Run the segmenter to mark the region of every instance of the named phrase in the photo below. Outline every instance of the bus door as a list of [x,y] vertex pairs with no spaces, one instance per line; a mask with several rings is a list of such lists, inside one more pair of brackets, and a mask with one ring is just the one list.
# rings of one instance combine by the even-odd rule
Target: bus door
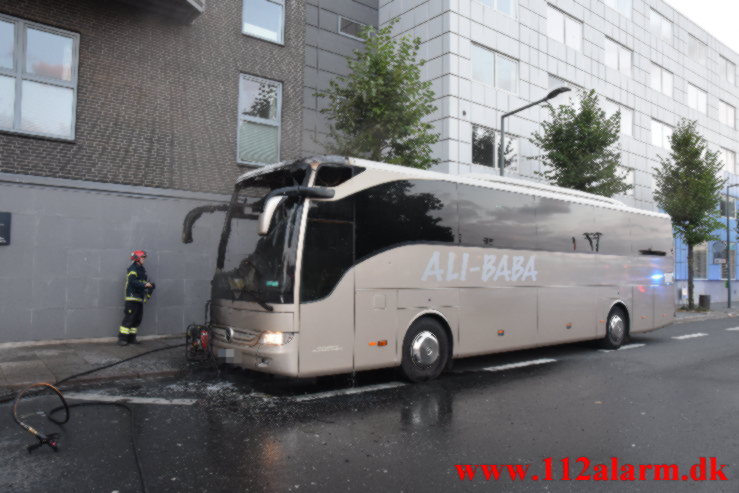
[[354,312],[354,284],[353,209],[349,200],[321,202],[310,201],[304,238],[300,285],[299,371],[301,376],[310,376],[323,373],[349,371],[353,369]]
[[592,338],[597,334],[597,319],[596,306],[600,291],[596,286],[596,258],[604,233],[596,219],[596,210],[593,206],[556,199],[540,198],[537,203],[537,243],[541,253],[537,255],[538,285],[538,342],[544,344]]

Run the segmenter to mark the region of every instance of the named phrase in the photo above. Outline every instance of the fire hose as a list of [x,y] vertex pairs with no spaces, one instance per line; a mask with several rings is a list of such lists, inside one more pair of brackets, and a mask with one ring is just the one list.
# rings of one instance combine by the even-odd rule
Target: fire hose
[[[122,408],[128,411],[130,418],[130,432],[132,448],[142,491],[146,493],[147,490],[135,440],[135,427],[134,412],[132,408],[126,404],[113,402],[92,402],[68,404],[61,391],[58,387],[62,384],[74,379],[118,365],[155,352],[182,347],[182,343],[173,345],[161,347],[112,363],[66,377],[52,384],[44,382],[35,383],[24,388],[16,395],[11,393],[0,396],[0,404],[14,401],[12,408],[13,419],[17,424],[36,438],[38,442],[26,447],[29,453],[45,445],[49,446],[54,452],[58,452],[59,446],[59,433],[45,433],[25,423],[18,415],[18,405],[25,396],[36,394],[40,391],[48,389],[54,393],[62,404],[45,414],[49,420],[58,425],[62,425],[68,422],[70,418],[70,409],[75,407],[104,405]],[[54,418],[54,415],[63,410],[65,414],[63,419]]]

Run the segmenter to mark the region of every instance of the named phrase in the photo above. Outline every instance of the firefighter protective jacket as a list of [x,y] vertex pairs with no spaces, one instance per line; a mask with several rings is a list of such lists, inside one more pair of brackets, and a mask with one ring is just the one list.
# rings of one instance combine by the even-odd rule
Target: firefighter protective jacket
[[125,301],[129,301],[144,302],[147,290],[144,285],[148,282],[146,271],[144,267],[136,262],[133,262],[127,272],[125,287]]

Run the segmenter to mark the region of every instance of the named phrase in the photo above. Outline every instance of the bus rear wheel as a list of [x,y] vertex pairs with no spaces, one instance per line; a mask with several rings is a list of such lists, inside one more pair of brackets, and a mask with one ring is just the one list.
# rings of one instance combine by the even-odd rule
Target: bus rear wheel
[[414,322],[409,329],[404,339],[402,350],[401,370],[405,378],[413,382],[419,382],[433,379],[440,375],[447,365],[449,357],[449,342],[447,334],[440,322],[432,318],[424,317]]
[[626,338],[628,330],[628,324],[626,315],[623,309],[619,307],[614,307],[609,314],[606,324],[606,333],[604,337],[600,342],[600,346],[605,349],[617,349],[622,345]]

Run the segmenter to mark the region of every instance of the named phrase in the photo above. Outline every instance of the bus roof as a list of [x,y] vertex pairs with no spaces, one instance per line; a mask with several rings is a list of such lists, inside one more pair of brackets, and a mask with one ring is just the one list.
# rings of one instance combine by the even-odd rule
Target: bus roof
[[553,197],[563,200],[585,203],[628,212],[658,217],[669,218],[667,214],[631,207],[618,200],[577,190],[560,187],[537,182],[501,176],[493,174],[477,174],[457,175],[390,164],[358,158],[329,155],[323,155],[292,161],[285,161],[266,166],[244,173],[237,179],[237,183],[286,167],[307,167],[320,164],[330,164],[342,166],[354,166],[369,170],[375,170],[381,172],[399,174],[398,179],[421,179],[428,180],[435,179],[450,182],[467,184],[491,188],[495,188],[533,195]]

